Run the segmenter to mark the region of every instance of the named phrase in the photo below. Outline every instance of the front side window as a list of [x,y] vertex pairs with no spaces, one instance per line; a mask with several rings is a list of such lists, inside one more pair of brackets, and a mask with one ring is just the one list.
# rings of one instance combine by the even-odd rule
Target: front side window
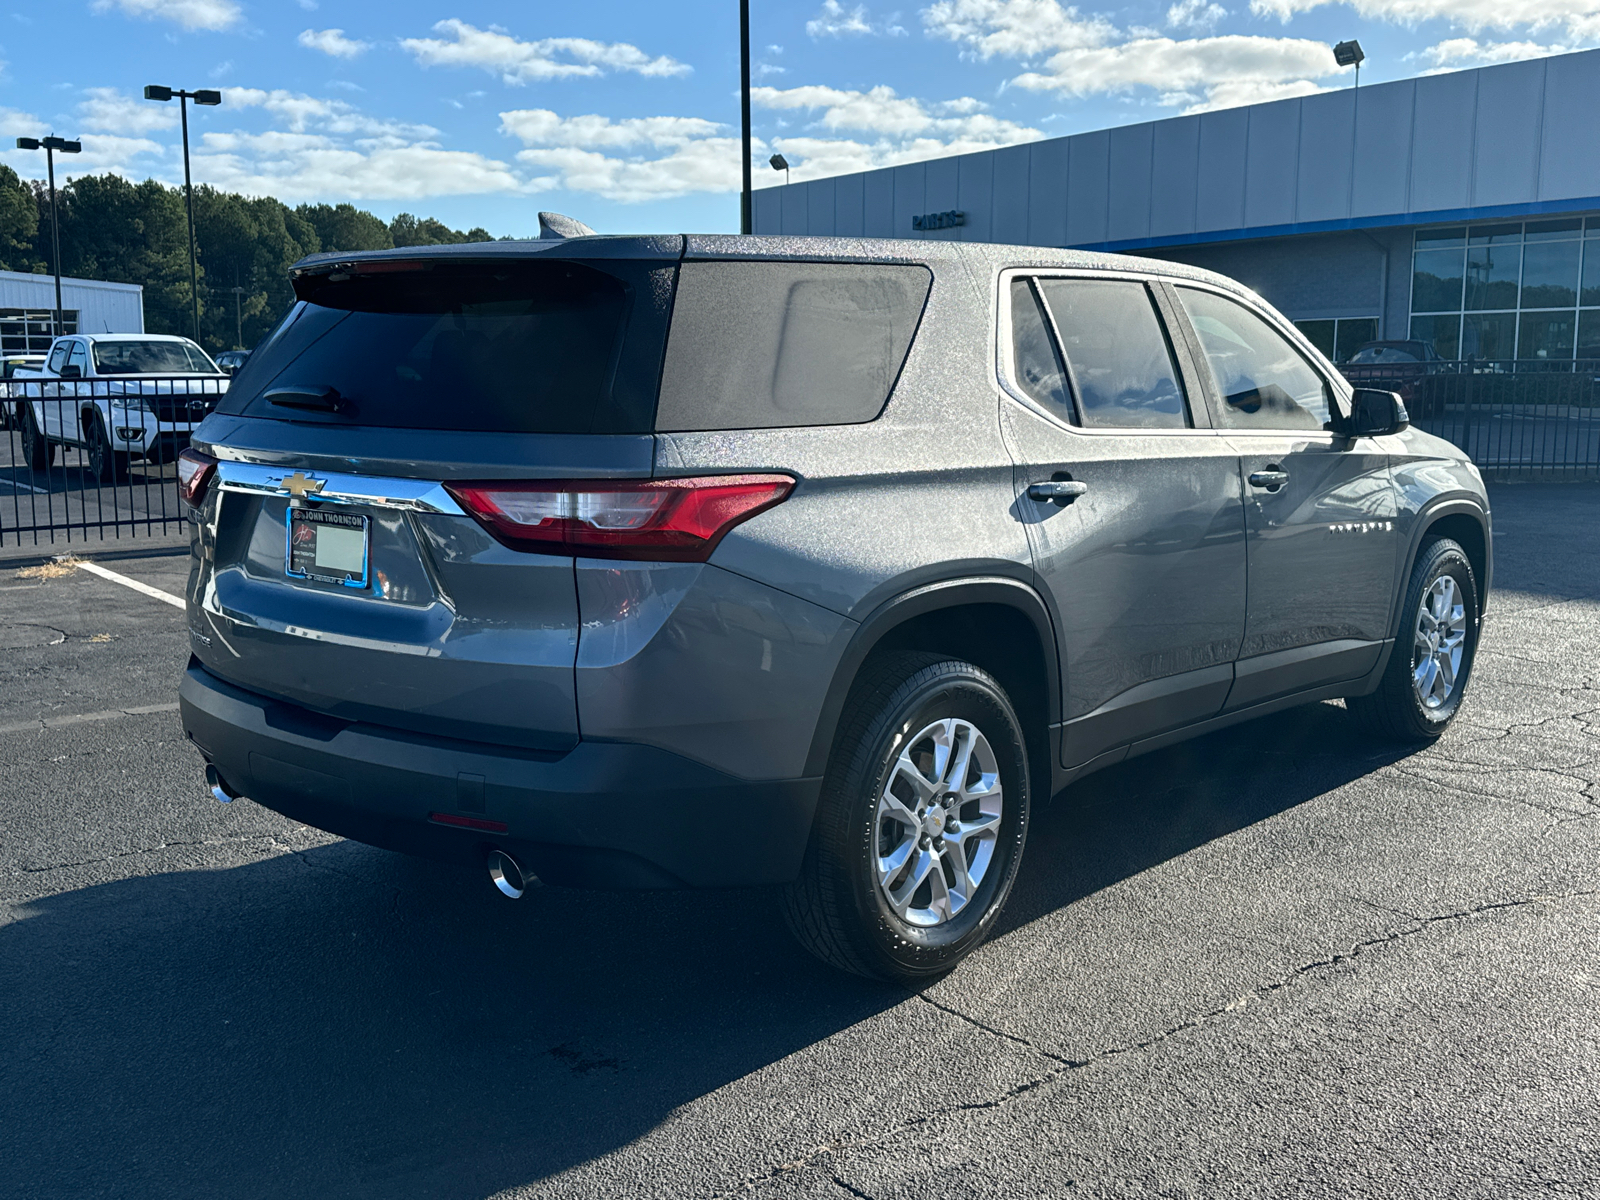
[[1330,422],[1330,399],[1328,385],[1293,345],[1261,317],[1243,305],[1214,293],[1183,287],[1176,289],[1202,344],[1219,399],[1221,424],[1224,428],[1278,430],[1323,430]]
[[69,343],[61,342],[53,346],[48,363],[48,370],[53,373],[58,373],[65,362],[69,347]]

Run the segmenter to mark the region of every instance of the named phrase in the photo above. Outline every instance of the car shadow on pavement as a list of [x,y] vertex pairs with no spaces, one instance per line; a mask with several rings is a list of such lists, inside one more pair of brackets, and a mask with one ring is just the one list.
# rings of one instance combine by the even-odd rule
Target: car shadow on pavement
[[[0,934],[0,1162],[0,1195],[38,1197],[97,1195],[187,1197],[481,1196],[548,1178],[624,1146],[667,1120],[675,1109],[901,1004],[907,993],[840,975],[811,960],[788,939],[767,892],[606,894],[540,890],[514,905],[495,895],[481,873],[408,859],[347,842],[269,855],[226,870],[181,870],[151,860],[148,874],[30,901]],[[1309,799],[1392,760],[1358,741],[1342,708],[1317,704],[1134,761],[1082,783],[1041,814],[1006,927],[1013,930],[1074,900]],[[679,1149],[692,1160],[737,1155],[737,1147],[689,1142]],[[847,1078],[855,1064],[846,1049],[826,1068]]]

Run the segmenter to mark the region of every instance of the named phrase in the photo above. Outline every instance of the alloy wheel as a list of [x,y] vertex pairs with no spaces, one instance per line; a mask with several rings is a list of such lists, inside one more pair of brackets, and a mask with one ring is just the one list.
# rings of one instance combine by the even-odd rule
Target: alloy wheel
[[1452,698],[1460,675],[1466,640],[1466,619],[1464,602],[1456,580],[1450,574],[1441,574],[1424,593],[1417,614],[1412,665],[1412,684],[1418,700],[1427,711],[1437,710]]
[[997,758],[986,736],[969,721],[950,718],[932,722],[906,742],[891,767],[878,801],[875,820],[876,882],[893,913],[908,924],[921,927],[939,926],[955,918],[968,906],[990,871],[1003,814],[1003,794]]

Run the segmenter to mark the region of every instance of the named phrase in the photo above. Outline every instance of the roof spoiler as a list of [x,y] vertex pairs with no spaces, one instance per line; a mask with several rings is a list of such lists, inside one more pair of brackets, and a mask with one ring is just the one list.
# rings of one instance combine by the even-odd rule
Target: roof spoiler
[[538,216],[540,232],[538,240],[560,240],[595,235],[596,231],[576,219],[558,213],[548,212],[540,212]]

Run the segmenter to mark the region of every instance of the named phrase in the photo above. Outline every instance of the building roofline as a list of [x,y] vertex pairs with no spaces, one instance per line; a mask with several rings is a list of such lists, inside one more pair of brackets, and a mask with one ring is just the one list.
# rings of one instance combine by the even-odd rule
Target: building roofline
[[[63,276],[61,280],[63,288],[69,287],[125,292],[142,293],[142,285],[109,281],[83,279],[77,277]],[[0,270],[0,282],[43,282],[53,287],[54,275]]]

